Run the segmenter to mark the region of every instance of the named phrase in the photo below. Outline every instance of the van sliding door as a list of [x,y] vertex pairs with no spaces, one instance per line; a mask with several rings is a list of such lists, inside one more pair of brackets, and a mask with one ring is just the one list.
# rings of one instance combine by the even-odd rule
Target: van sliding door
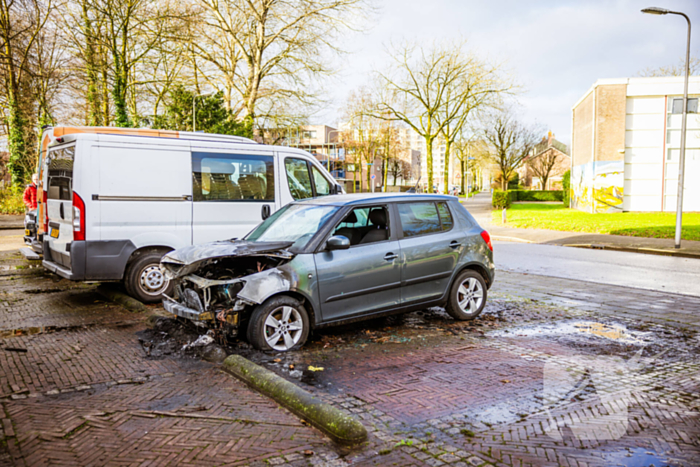
[[203,243],[234,238],[242,238],[263,220],[263,213],[272,213],[277,209],[276,194],[275,158],[272,153],[246,153],[200,152],[192,151],[193,218],[193,244]]

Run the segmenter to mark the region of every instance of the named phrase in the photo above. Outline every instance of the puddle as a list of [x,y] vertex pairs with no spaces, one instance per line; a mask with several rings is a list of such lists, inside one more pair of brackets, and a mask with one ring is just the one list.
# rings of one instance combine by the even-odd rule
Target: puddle
[[506,330],[493,331],[488,333],[489,336],[500,337],[512,337],[516,336],[521,337],[558,336],[573,335],[597,337],[625,344],[642,345],[646,345],[650,343],[652,333],[648,332],[632,331],[619,324],[607,324],[598,322],[586,321],[576,321],[551,324],[546,324],[529,327],[517,328]]
[[605,465],[611,466],[634,467],[664,467],[672,465],[659,454],[650,450],[642,448],[630,448],[622,451],[611,453],[603,453]]

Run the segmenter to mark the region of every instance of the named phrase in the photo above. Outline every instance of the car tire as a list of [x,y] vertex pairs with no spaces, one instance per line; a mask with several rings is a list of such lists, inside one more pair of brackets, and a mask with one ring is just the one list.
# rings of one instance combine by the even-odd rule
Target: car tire
[[310,328],[308,313],[299,301],[289,296],[278,296],[270,299],[260,305],[253,311],[247,330],[247,337],[250,344],[258,350],[282,352],[299,349],[306,342]]
[[163,293],[171,295],[174,285],[165,276],[160,268],[160,261],[163,257],[163,253],[155,252],[150,252],[140,256],[128,265],[124,278],[124,283],[127,293],[132,297],[144,303],[157,303],[161,301]]
[[485,305],[487,297],[487,288],[486,283],[482,275],[473,270],[464,270],[458,275],[451,288],[447,303],[446,310],[448,314],[457,320],[463,321],[475,319],[482,311]]

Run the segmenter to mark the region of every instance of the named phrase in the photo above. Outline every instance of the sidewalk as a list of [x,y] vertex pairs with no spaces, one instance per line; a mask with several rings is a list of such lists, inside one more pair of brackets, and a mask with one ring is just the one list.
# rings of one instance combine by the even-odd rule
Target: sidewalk
[[0,230],[17,229],[24,229],[24,215],[10,215],[4,214],[0,216]]
[[490,193],[481,193],[467,200],[460,200],[463,206],[474,216],[481,226],[488,230],[494,240],[557,245],[599,249],[612,249],[612,250],[685,257],[700,259],[700,241],[693,241],[683,240],[681,249],[675,249],[673,239],[649,238],[626,236],[576,232],[567,232],[539,229],[526,229],[506,227],[493,225],[491,221],[492,210]]

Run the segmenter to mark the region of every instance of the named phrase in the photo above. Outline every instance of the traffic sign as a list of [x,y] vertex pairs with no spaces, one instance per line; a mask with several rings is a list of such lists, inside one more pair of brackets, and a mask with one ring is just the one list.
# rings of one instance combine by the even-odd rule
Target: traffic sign
[[376,175],[374,174],[373,175],[372,173],[371,178],[373,181],[376,177]]

